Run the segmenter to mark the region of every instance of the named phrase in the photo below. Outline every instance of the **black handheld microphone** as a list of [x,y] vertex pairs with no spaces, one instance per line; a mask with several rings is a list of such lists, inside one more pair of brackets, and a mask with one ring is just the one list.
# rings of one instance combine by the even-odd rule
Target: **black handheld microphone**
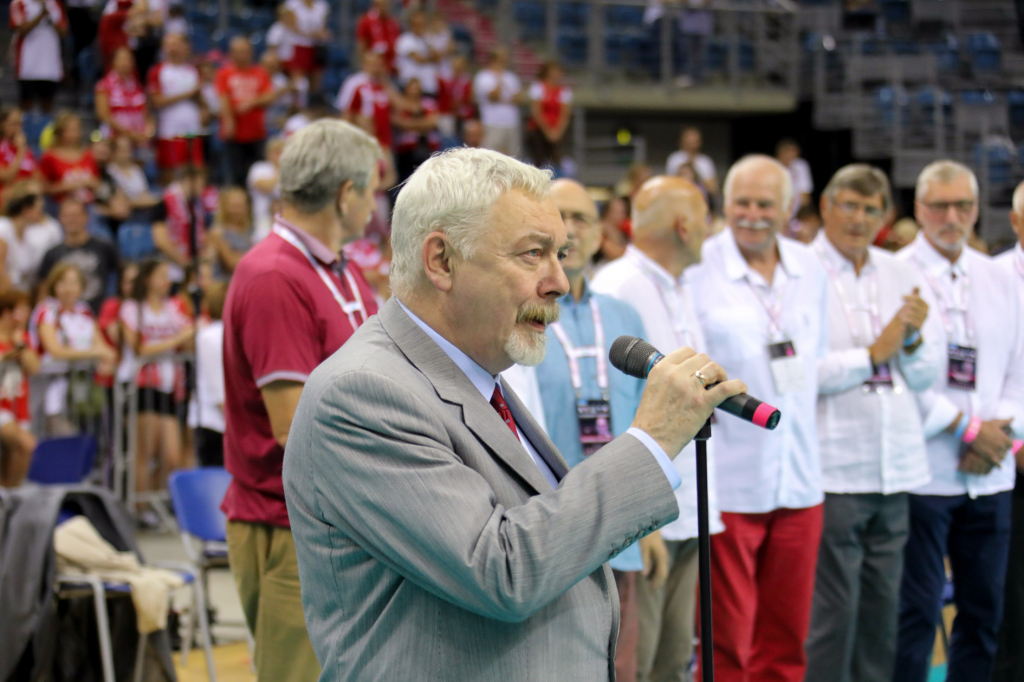
[[[613,342],[609,355],[610,363],[625,374],[639,378],[646,379],[652,368],[665,357],[654,346],[639,338],[625,335],[619,337]],[[718,407],[724,411],[766,429],[773,430],[778,425],[781,415],[779,410],[746,394],[740,394],[724,400]]]

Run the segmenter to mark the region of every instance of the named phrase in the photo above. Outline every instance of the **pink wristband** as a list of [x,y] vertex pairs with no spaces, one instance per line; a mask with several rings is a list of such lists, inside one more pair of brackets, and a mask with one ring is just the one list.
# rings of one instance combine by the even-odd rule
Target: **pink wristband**
[[965,444],[970,445],[976,438],[979,433],[982,424],[982,420],[978,417],[972,417],[964,434],[962,440]]
[[1018,440],[1014,440],[1011,446],[1011,455],[1015,456],[1024,446],[1024,440]]

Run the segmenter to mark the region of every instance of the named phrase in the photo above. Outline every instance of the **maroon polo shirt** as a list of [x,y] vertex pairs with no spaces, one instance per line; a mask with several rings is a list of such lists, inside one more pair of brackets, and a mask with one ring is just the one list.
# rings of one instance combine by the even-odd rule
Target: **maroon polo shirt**
[[[233,477],[221,507],[228,519],[290,528],[282,483],[283,448],[275,440],[260,389],[275,380],[305,381],[314,369],[348,340],[355,330],[333,294],[303,251],[274,231],[244,256],[233,273],[224,310],[224,363],[226,427],[224,437],[225,466]],[[278,219],[274,226],[286,230],[303,244],[347,301],[355,299],[345,278],[334,273],[338,257],[307,233]],[[346,264],[356,283],[368,316],[378,313],[374,296],[357,265]],[[364,321],[359,313],[353,313],[358,325]]]

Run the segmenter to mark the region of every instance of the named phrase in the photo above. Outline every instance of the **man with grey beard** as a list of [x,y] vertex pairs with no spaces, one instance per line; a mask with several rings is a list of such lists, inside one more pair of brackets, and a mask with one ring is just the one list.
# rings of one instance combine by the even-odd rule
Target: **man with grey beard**
[[608,560],[679,514],[673,490],[681,481],[669,457],[689,442],[721,401],[746,389],[707,358],[689,348],[676,349],[652,369],[629,429],[571,469],[498,373],[515,363],[536,365],[545,357],[545,329],[558,318],[558,300],[571,290],[560,263],[569,248],[567,229],[550,195],[550,174],[490,150],[460,148],[432,157],[413,174],[397,197],[392,226],[392,298],[341,350],[313,371],[303,391],[288,438],[283,477],[296,546],[307,626],[326,680],[443,679],[495,682],[613,679],[619,617]]
[[804,643],[808,633],[818,547],[822,531],[823,499],[816,421],[818,388],[817,364],[828,352],[827,275],[815,254],[804,245],[778,235],[789,218],[793,192],[789,172],[773,158],[757,155],[743,158],[730,169],[724,184],[724,211],[730,228],[704,243],[701,265],[692,270],[692,296],[708,352],[729,371],[748,380],[752,394],[781,409],[782,417],[775,431],[766,431],[741,420],[723,419],[715,426],[719,506],[726,531],[711,538],[715,660],[717,678],[724,682],[751,680],[803,681],[806,665]]

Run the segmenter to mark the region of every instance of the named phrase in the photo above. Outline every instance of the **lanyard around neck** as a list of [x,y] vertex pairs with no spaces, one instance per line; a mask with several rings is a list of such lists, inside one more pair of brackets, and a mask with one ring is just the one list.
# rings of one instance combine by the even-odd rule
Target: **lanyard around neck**
[[879,291],[877,267],[873,268],[871,273],[868,277],[869,293],[868,310],[871,320],[873,339],[863,339],[855,313],[858,308],[855,301],[851,303],[847,297],[840,275],[823,245],[818,244],[816,250],[843,307],[855,344],[862,347],[866,347],[881,334],[881,322],[879,302]]
[[[347,268],[343,271],[348,287],[353,291],[354,301],[348,301],[339,290],[325,270],[304,245],[288,228],[281,225],[279,220],[273,227],[273,232],[300,251],[307,259],[346,315],[353,330],[357,329],[367,318],[367,313],[358,286]],[[355,315],[356,311],[360,314],[361,320],[357,321]]]
[[926,282],[932,290],[935,295],[948,341],[952,341],[955,335],[955,331],[950,311],[954,310],[963,313],[964,317],[968,343],[973,343],[975,335],[974,325],[968,309],[970,286],[970,280],[965,267],[957,280],[951,283],[953,301],[948,301],[939,283],[929,272],[925,263],[915,254],[914,258],[918,265]]
[[589,304],[591,309],[594,328],[595,346],[574,347],[561,323],[556,321],[550,325],[551,329],[560,343],[566,355],[569,365],[571,382],[578,399],[582,399],[582,374],[579,359],[587,357],[595,358],[597,366],[597,381],[604,400],[609,400],[609,377],[607,359],[605,353],[605,339],[601,314],[596,300],[592,295]]
[[685,291],[681,293],[673,291],[679,298],[682,310],[675,310],[670,306],[667,294],[662,284],[662,276],[650,266],[643,258],[636,256],[636,261],[641,270],[653,285],[660,299],[668,320],[672,327],[676,340],[677,348],[689,346],[697,350],[691,333],[687,316],[689,312],[685,300]]

